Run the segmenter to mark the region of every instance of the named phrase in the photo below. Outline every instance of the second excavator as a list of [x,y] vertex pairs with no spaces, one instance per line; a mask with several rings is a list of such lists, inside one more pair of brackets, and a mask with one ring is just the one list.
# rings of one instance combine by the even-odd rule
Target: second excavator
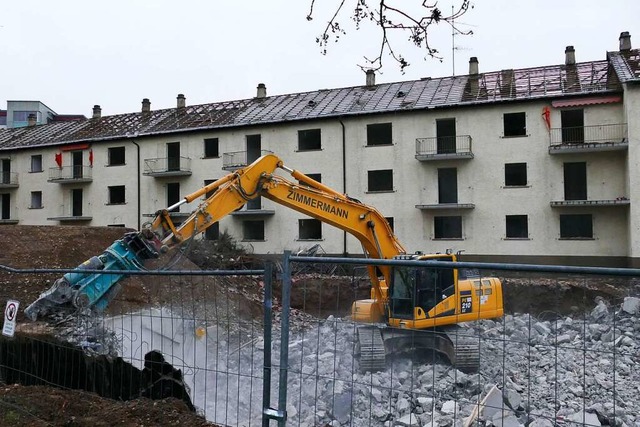
[[[246,167],[239,169],[185,197],[179,202],[157,213],[155,219],[141,231],[129,233],[116,242],[101,255],[90,259],[72,273],[67,273],[25,310],[27,316],[33,319],[64,306],[102,310],[117,293],[118,283],[126,274],[85,274],[81,270],[141,270],[146,260],[179,246],[193,238],[224,217],[244,206],[247,202],[261,196],[346,231],[361,241],[365,257],[373,259],[393,259],[423,261],[425,265],[397,266],[380,265],[367,267],[371,283],[371,298],[355,301],[352,306],[351,319],[364,325],[358,328],[358,346],[360,369],[364,371],[385,369],[386,353],[418,348],[434,350],[448,357],[452,364],[462,371],[476,371],[479,365],[478,340],[458,332],[457,325],[464,322],[501,317],[503,313],[502,286],[499,279],[491,277],[462,277],[460,269],[456,268],[457,256],[451,252],[426,254],[419,252],[409,254],[394,234],[386,219],[378,210],[344,194],[340,193],[300,172],[287,167],[278,156],[268,153]],[[191,203],[204,196],[205,200],[178,226],[172,221],[170,212],[184,204]],[[288,172],[297,182],[291,181],[275,173],[278,169]],[[451,268],[433,265],[432,261],[451,262]]]

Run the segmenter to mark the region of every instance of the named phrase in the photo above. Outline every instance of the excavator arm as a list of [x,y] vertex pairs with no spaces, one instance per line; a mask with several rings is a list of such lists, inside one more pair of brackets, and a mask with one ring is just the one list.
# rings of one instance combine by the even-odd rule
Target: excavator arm
[[[285,166],[280,158],[273,154],[267,154],[248,166],[240,169],[188,195],[178,203],[158,212],[150,226],[138,232],[129,233],[122,239],[117,241],[100,256],[92,258],[60,279],[25,310],[29,318],[35,320],[37,316],[55,311],[57,307],[90,308],[101,311],[117,293],[117,284],[126,274],[83,273],[83,270],[100,270],[104,272],[120,270],[141,270],[147,259],[158,257],[160,253],[180,246],[226,216],[242,207],[249,201],[261,196],[346,231],[356,237],[362,244],[365,256],[376,259],[389,259],[406,252],[395,236],[383,215],[375,209],[330,188],[299,172]],[[387,287],[391,279],[390,267],[385,266],[373,267],[368,268],[372,285],[372,300],[377,305],[376,312],[380,314],[385,312],[384,305],[387,299]],[[169,213],[181,205],[193,202],[202,196],[214,192],[211,196],[205,199],[181,225],[175,226]],[[279,169],[288,172],[297,182],[292,182],[274,172]],[[382,278],[378,277],[377,270],[382,274]]]

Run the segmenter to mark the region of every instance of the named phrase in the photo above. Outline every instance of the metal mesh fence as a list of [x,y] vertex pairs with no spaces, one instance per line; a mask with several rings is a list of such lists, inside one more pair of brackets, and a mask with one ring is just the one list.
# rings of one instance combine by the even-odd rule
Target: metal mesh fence
[[[451,341],[474,345],[480,351],[477,369],[457,369],[445,355],[420,346],[433,337],[433,331],[404,332],[402,341],[387,341],[388,356],[383,370],[361,371],[357,332],[362,325],[349,319],[352,301],[370,298],[367,272],[346,262],[326,270],[305,263],[320,261],[302,257],[284,261],[274,284],[259,272],[204,272],[178,271],[134,274],[122,283],[122,290],[104,313],[97,316],[75,311],[56,314],[46,326],[19,318],[17,337],[0,341],[0,380],[6,383],[41,384],[85,390],[120,400],[171,395],[185,400],[209,420],[224,426],[268,425],[278,418],[281,425],[322,426],[459,426],[482,425],[509,426],[595,425],[630,426],[640,424],[639,385],[639,286],[631,270],[589,270],[527,271],[517,266],[473,265],[480,277],[497,276],[502,282],[506,315],[502,317],[464,322],[448,332]],[[65,270],[12,271],[12,280],[47,280],[63,274]],[[162,377],[150,377],[149,366],[167,368],[163,361],[172,366]],[[395,328],[377,325],[392,333]],[[329,257],[320,262],[337,262]],[[13,296],[5,289],[2,296]]]

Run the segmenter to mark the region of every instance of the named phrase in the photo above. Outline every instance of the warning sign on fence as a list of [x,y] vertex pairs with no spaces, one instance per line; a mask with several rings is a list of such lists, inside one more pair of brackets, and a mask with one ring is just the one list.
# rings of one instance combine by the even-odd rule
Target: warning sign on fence
[[14,300],[8,300],[4,313],[4,323],[3,327],[2,334],[9,337],[13,337],[15,332],[16,322],[17,313],[18,313],[19,302]]

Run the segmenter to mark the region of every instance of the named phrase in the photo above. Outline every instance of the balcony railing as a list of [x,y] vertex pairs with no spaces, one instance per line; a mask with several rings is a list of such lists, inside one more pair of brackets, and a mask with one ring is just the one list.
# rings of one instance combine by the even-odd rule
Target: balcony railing
[[18,187],[18,173],[14,172],[8,172],[2,171],[4,172],[0,172],[0,188],[11,188]]
[[60,168],[49,168],[49,182],[62,183],[60,184],[67,183],[92,182],[92,166],[75,165],[77,166],[67,166]]
[[625,197],[619,197],[615,199],[591,200],[559,200],[551,201],[550,204],[551,207],[601,207],[622,206],[626,206],[630,205],[630,200]]
[[158,177],[167,176],[187,176],[192,174],[191,167],[191,159],[186,157],[170,157],[166,158],[154,158],[144,159],[144,168],[143,175]]
[[84,221],[88,221],[92,220],[92,216],[90,212],[89,206],[60,205],[57,210],[53,211],[53,216],[47,218],[47,220],[66,222],[77,221],[79,222]]
[[576,127],[552,128],[550,131],[550,143],[549,152],[553,154],[565,152],[569,152],[574,153],[579,152],[624,150],[628,148],[627,124],[606,124],[600,125]]
[[453,159],[469,159],[474,157],[472,150],[472,139],[470,135],[457,135],[459,136],[418,138],[416,140],[416,159],[422,161]]
[[[249,160],[248,151],[240,151],[234,152],[223,153],[223,163],[222,170],[230,170],[232,171],[246,166],[258,158],[256,157]],[[268,150],[261,150],[260,154],[261,156],[272,152]]]

